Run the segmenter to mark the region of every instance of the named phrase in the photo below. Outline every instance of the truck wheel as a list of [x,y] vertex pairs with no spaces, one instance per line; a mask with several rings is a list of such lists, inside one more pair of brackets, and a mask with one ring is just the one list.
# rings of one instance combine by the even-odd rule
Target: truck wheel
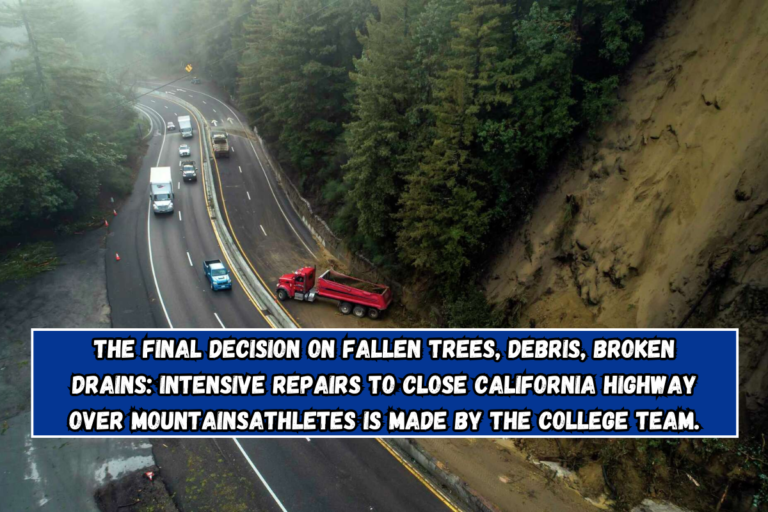
[[285,290],[281,288],[277,290],[277,296],[280,301],[285,301],[289,299],[289,296],[286,290]]
[[353,310],[353,314],[357,317],[360,318],[364,318],[366,315],[366,308],[360,305],[355,305]]
[[348,302],[341,302],[339,305],[339,310],[342,314],[347,315],[351,313],[353,308],[352,304]]
[[378,319],[380,315],[380,311],[376,308],[369,308],[368,311],[368,317],[372,319]]

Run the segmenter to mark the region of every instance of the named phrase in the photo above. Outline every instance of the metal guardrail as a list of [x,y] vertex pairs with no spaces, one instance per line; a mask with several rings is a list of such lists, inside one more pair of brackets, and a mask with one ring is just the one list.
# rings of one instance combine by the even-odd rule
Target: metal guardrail
[[190,111],[195,116],[202,131],[199,135],[203,140],[204,161],[200,163],[204,177],[207,208],[216,235],[222,250],[243,287],[270,324],[275,328],[294,329],[298,327],[279,305],[275,303],[275,299],[253,271],[227,228],[219,207],[212,170],[212,159],[208,141],[210,128],[197,108],[184,100],[175,96],[171,98],[158,92],[153,92],[152,95],[177,103]]

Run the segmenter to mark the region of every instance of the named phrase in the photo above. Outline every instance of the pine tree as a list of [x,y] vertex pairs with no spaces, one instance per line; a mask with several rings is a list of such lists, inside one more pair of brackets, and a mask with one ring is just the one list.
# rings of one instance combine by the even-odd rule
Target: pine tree
[[572,91],[572,68],[577,45],[575,34],[570,23],[570,11],[551,12],[533,3],[528,15],[511,23],[513,46],[502,61],[498,62],[496,78],[490,78],[496,85],[486,98],[487,111],[479,131],[479,140],[494,195],[492,208],[494,221],[507,226],[522,217],[532,200],[539,173],[552,161],[562,143],[578,124],[570,110],[575,103]]
[[511,101],[505,88],[512,84],[509,75],[503,72],[507,58],[504,33],[501,29],[511,12],[509,5],[493,0],[466,0],[468,10],[459,14],[453,25],[455,31],[447,67],[435,82],[434,102],[431,108],[436,120],[434,143],[427,151],[416,173],[408,178],[408,189],[401,201],[403,210],[399,215],[403,225],[397,240],[401,257],[411,265],[451,279],[458,279],[474,254],[482,249],[482,240],[489,227],[490,218],[487,207],[488,183],[482,163],[477,154],[477,133],[484,110],[495,104]]
[[418,84],[412,80],[415,48],[411,35],[414,21],[422,5],[420,0],[383,0],[376,3],[380,18],[368,20],[366,33],[359,36],[363,49],[362,56],[355,60],[355,71],[350,74],[355,86],[353,121],[347,125],[347,147],[350,157],[343,169],[349,190],[347,200],[352,209],[351,217],[359,234],[366,238],[369,246],[377,247],[379,252],[392,249],[396,225],[392,217],[404,185],[403,179],[417,163],[420,126],[412,114],[419,101]]
[[263,98],[264,94],[269,88],[266,83],[269,77],[261,73],[261,69],[268,68],[272,69],[277,66],[273,61],[277,50],[274,46],[273,32],[279,18],[281,7],[280,0],[260,0],[251,6],[251,14],[243,21],[242,31],[245,47],[239,66],[238,93],[245,112],[251,120],[256,122],[259,132],[269,139],[276,140],[279,134],[279,125],[275,120]]
[[[245,27],[249,43],[248,64],[242,68],[241,90],[247,86],[248,112],[257,114],[254,120],[265,137],[279,143],[282,153],[299,172],[306,189],[316,193],[325,185],[338,177],[339,169],[340,138],[345,123],[349,121],[350,111],[347,98],[352,86],[349,73],[352,69],[354,56],[359,55],[360,45],[354,32],[361,27],[370,10],[368,0],[344,0],[340,2],[321,0],[288,0],[279,5],[279,15],[275,18],[253,19]],[[263,38],[261,31],[269,29],[269,35]]]

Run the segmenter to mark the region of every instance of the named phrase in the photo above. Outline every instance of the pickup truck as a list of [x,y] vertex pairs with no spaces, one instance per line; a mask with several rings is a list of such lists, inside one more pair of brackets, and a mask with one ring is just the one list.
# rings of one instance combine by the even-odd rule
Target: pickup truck
[[372,319],[377,319],[388,308],[392,301],[392,290],[386,285],[372,283],[336,272],[332,270],[328,270],[316,278],[316,269],[312,267],[305,267],[280,277],[276,292],[278,298],[282,301],[290,299],[314,302],[317,296],[339,301],[339,309],[342,314],[353,314],[359,318],[368,317]]
[[229,271],[220,260],[217,259],[213,260],[204,260],[203,268],[204,270],[204,274],[209,281],[212,290],[215,291],[232,288],[232,280]]
[[180,162],[180,168],[182,175],[184,181],[197,181],[197,177],[195,164],[193,160],[184,160]]

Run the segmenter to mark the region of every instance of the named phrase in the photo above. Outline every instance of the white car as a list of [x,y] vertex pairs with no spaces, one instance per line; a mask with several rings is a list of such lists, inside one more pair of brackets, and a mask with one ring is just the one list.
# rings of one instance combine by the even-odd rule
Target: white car
[[191,151],[189,145],[185,144],[179,146],[179,156],[182,157],[187,157],[191,155]]
[[176,128],[175,124],[172,122],[168,122],[167,125],[167,130],[172,131],[174,131]]

